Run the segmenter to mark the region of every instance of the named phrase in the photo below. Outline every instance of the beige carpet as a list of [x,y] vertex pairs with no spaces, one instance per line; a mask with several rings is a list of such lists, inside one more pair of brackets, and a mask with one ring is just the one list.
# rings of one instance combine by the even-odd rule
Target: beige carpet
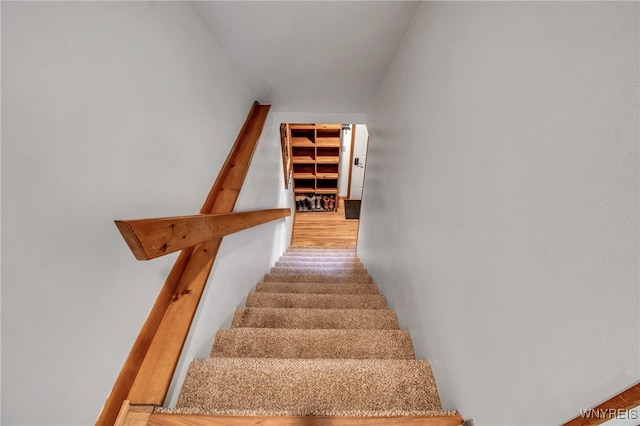
[[346,273],[334,273],[330,271],[326,271],[325,273],[317,272],[311,272],[303,274],[295,273],[266,273],[263,280],[265,282],[292,282],[296,283],[300,282],[331,283],[355,283],[359,282],[364,283],[373,283],[372,278],[368,274]]
[[265,328],[232,328],[228,329],[220,329],[216,335],[211,355],[213,357],[288,358],[298,358],[311,359],[315,358],[372,359],[415,359],[410,334],[405,330],[347,329],[287,329]]
[[344,261],[316,261],[312,260],[308,261],[304,260],[280,260],[275,263],[275,267],[303,267],[307,268],[320,267],[348,267],[356,269],[357,268],[362,268],[364,267],[362,263],[356,260],[352,260],[348,262]]
[[294,283],[262,282],[257,284],[256,291],[279,293],[294,293],[317,294],[378,294],[379,292],[376,286],[369,283],[344,283],[337,285],[334,283]]
[[299,274],[307,274],[336,275],[334,274],[343,275],[354,275],[361,274],[368,275],[366,268],[360,267],[338,266],[334,267],[326,266],[318,266],[314,267],[310,266],[287,266],[285,267],[273,267],[270,271],[271,274],[290,274],[294,275]]
[[347,329],[398,329],[399,325],[394,311],[386,309],[367,309],[285,308],[238,308],[232,320],[232,327],[245,327],[298,328]]
[[441,408],[429,364],[425,361],[407,360],[298,359],[260,358],[211,358],[192,362],[184,386],[177,406],[200,412],[214,411],[221,414],[242,414],[326,416],[428,415]]
[[291,248],[248,296],[245,307],[236,309],[231,328],[218,330],[209,359],[192,361],[175,409],[158,409],[163,412],[195,413],[229,415],[348,416],[427,416],[453,414],[442,410],[434,378],[428,361],[415,360],[411,339],[407,330],[400,330],[395,312],[391,310],[352,249]]
[[387,308],[386,298],[380,295],[366,294],[313,294],[291,293],[277,293],[253,292],[248,295],[246,302],[247,307],[291,308],[307,308],[358,309],[383,309]]

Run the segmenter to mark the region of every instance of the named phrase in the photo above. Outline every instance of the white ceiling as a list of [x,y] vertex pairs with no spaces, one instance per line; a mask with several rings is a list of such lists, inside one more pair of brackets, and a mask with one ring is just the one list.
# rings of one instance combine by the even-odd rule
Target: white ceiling
[[366,113],[417,7],[418,2],[390,1],[194,1],[192,5],[248,86],[257,100],[264,103],[271,103],[275,111],[298,112],[337,112]]

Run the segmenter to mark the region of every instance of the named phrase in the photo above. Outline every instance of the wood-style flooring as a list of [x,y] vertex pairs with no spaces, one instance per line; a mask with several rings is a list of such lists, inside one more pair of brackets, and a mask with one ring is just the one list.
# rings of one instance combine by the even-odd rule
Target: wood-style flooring
[[291,246],[343,247],[355,248],[357,243],[357,239],[359,220],[351,219],[345,219],[344,199],[340,198],[337,212],[305,212],[295,213],[292,239]]

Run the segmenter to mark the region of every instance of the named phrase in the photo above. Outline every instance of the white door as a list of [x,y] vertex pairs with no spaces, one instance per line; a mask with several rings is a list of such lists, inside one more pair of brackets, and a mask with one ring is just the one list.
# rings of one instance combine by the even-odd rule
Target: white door
[[351,183],[349,199],[358,200],[362,198],[362,194],[363,188],[366,163],[366,158],[368,141],[369,137],[366,125],[354,125],[355,133],[352,162]]

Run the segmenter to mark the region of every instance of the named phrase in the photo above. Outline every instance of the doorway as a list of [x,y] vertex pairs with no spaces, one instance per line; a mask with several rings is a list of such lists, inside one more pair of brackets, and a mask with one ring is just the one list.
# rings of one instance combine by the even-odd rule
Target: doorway
[[366,153],[368,142],[368,132],[365,125],[341,124],[287,123],[281,125],[282,150],[285,175],[285,182],[290,184],[294,205],[294,219],[291,246],[334,247],[355,248],[357,244],[360,210],[366,163]]
[[[350,125],[351,138],[349,158],[344,162],[349,165],[346,171],[348,174],[347,193],[344,201],[345,207],[345,214],[347,219],[359,219],[360,215],[362,195],[363,191],[367,151],[369,137],[366,125],[354,125]],[[347,128],[346,132],[350,131]]]
[[361,200],[364,186],[364,178],[366,166],[366,161],[369,137],[368,131],[366,125],[358,124],[360,125],[352,125],[351,136],[351,154],[349,160],[349,184],[347,196],[347,200]]

